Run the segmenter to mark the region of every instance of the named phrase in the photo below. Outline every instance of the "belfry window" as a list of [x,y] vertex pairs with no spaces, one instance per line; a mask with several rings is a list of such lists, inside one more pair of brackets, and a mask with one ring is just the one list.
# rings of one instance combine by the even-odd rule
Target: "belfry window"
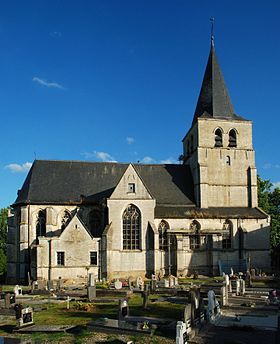
[[45,236],[46,234],[46,210],[40,210],[38,213],[36,225],[36,233],[37,239],[40,236]]
[[167,231],[169,228],[169,226],[167,222],[163,220],[162,220],[159,225],[158,229],[159,235],[159,249],[161,250],[165,250],[165,252],[168,248],[168,242]]
[[221,129],[217,128],[219,129],[216,129],[215,134],[215,147],[221,147],[223,146],[222,137],[222,133]]
[[93,209],[89,214],[89,220],[88,218],[89,228],[91,233],[93,237],[100,237],[102,233],[101,232],[101,212],[97,209]]
[[61,221],[61,230],[63,231],[67,226],[71,220],[72,217],[70,213],[66,210],[66,212],[65,210]]
[[190,238],[190,249],[199,249],[201,245],[201,238],[200,231],[201,227],[198,221],[194,220],[191,224],[190,226],[190,230],[192,233],[189,238]]
[[224,222],[222,230],[222,248],[225,249],[230,249],[232,246],[232,222],[228,220]]
[[126,209],[123,214],[123,249],[126,250],[133,250],[140,249],[140,237],[141,219],[141,215],[139,209],[133,205],[130,204]]
[[232,128],[229,132],[229,142],[228,146],[231,147],[237,147],[237,142],[236,131],[233,129]]

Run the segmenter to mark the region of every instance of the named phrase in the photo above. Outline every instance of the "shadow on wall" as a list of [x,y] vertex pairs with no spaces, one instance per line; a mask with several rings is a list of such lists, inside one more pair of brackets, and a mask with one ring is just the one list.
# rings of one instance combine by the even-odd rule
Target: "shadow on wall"
[[197,247],[192,250],[189,265],[184,267],[183,271],[178,271],[183,275],[187,274],[191,275],[195,273],[208,275],[211,276],[219,274],[219,268],[218,264],[219,260],[224,261],[226,265],[233,265],[237,267],[240,266],[240,261],[248,260],[251,268],[258,268],[267,271],[271,271],[270,246],[270,226],[265,226],[249,232],[241,227],[238,230],[235,235],[231,237],[230,244],[225,247],[226,242],[223,243],[223,238],[221,234],[219,237],[219,243],[213,241],[213,234],[203,234],[203,229],[196,239]]

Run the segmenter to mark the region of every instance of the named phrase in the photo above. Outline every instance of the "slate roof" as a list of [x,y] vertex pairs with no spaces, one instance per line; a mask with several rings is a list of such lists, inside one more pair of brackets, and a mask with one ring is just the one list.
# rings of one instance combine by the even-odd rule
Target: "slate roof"
[[[129,165],[130,164],[71,161],[63,161],[35,160],[18,195],[14,205],[25,203],[46,204],[67,204],[71,203],[76,204],[81,202],[81,195],[83,195],[83,202],[97,202],[110,196],[114,190]],[[150,193],[155,200],[160,204],[173,204],[177,205],[194,206],[193,185],[191,174],[189,167],[184,165],[146,165],[136,164],[134,167]]]
[[266,219],[267,215],[262,210],[258,208],[236,207],[213,207],[202,209],[204,208],[191,208],[183,206],[178,206],[158,205],[155,210],[155,218],[197,218],[195,219],[204,218],[235,218],[246,219],[250,218],[259,219]]
[[193,124],[196,122],[198,117],[237,120],[246,120],[241,117],[236,115],[233,108],[232,104],[217,58],[215,51],[214,45],[211,43],[211,48],[205,72],[201,89],[193,119]]

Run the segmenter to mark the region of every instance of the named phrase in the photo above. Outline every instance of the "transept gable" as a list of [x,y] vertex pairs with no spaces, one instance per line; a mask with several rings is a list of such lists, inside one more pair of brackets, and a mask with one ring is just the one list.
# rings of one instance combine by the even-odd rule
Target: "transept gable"
[[111,196],[110,199],[153,199],[152,195],[137,172],[131,163],[127,168],[116,187]]
[[61,234],[59,238],[63,240],[64,241],[79,242],[83,241],[92,240],[93,239],[90,233],[77,214],[76,213],[67,226]]

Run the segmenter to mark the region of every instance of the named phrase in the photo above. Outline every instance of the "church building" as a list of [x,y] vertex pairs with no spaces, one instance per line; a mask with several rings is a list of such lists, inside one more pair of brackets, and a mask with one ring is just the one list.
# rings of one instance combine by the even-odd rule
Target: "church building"
[[9,219],[8,238],[7,277],[9,283],[26,282],[30,279],[43,281],[63,279],[78,281],[86,281],[88,274],[93,273],[100,279],[126,278],[133,276],[170,275],[185,276],[195,272],[207,275],[216,275],[231,267],[237,272],[253,267],[269,270],[270,265],[270,218],[258,207],[255,156],[252,143],[252,122],[235,114],[216,56],[213,39],[201,89],[191,127],[183,139],[183,148],[179,164],[160,164],[35,160],[12,207],[12,213]]

